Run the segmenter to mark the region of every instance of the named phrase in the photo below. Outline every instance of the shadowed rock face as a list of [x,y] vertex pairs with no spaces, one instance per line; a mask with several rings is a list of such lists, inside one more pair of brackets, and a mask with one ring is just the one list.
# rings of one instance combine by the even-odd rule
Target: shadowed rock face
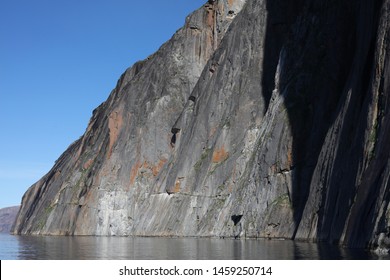
[[331,1],[239,0],[210,1],[187,18],[185,25],[156,53],[126,70],[106,102],[95,110],[85,134],[68,148],[48,174],[27,191],[13,232],[20,234],[187,236],[252,237],[275,237],[334,242],[353,247],[387,247],[390,231],[389,181],[390,169],[389,84],[389,56],[390,0]]

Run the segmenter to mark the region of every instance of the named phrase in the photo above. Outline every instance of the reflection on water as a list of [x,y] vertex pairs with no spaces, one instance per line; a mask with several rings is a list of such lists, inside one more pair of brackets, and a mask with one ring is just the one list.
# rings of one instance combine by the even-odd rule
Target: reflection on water
[[69,260],[98,259],[114,260],[129,259],[145,260],[154,259],[164,259],[168,260],[177,259],[189,260],[194,259],[219,259],[223,260],[246,259],[267,259],[271,260],[294,259],[377,259],[378,257],[368,252],[361,250],[348,250],[323,244],[305,243],[291,241],[273,240],[233,240],[227,239],[159,238],[105,237],[74,237],[32,236],[16,236],[0,234],[0,259],[4,260],[15,259],[30,259]]

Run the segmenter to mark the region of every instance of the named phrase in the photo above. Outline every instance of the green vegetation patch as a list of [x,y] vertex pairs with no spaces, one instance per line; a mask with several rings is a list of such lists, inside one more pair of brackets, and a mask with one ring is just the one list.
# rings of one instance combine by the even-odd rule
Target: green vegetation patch
[[211,151],[211,149],[207,148],[202,152],[200,159],[195,163],[194,168],[197,171],[199,171],[202,165],[204,160],[208,158]]
[[288,194],[284,194],[278,197],[273,201],[272,201],[271,205],[284,207],[285,206],[291,206],[290,199]]

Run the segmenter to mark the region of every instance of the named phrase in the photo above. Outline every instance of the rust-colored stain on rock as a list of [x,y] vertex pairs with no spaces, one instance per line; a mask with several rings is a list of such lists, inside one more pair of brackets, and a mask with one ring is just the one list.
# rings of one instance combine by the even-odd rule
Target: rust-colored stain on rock
[[175,185],[174,190],[173,188],[173,193],[177,193],[180,192],[181,184],[180,180],[178,179],[177,178]]
[[157,163],[158,164],[152,167],[152,172],[154,176],[157,176],[160,171],[167,161],[167,159],[163,158],[164,159],[159,159],[161,160]]
[[131,169],[130,174],[130,185],[133,185],[138,174],[138,172],[142,165],[140,162],[136,162]]
[[212,162],[215,163],[219,163],[224,161],[229,157],[229,153],[226,151],[224,146],[223,146],[219,149],[214,150],[214,152],[212,158]]
[[112,153],[113,146],[117,140],[119,135],[120,130],[122,126],[123,122],[122,109],[117,109],[119,110],[114,110],[109,116],[109,122],[108,126],[109,128],[109,138],[110,136],[109,147],[107,157],[109,159]]
[[135,163],[131,169],[130,174],[130,185],[133,185],[136,179],[139,174],[140,169],[144,169],[148,171],[145,171],[150,174],[151,173],[154,177],[158,175],[164,165],[167,161],[167,159],[163,158],[162,157],[157,164],[150,164],[150,162],[146,161],[142,162],[142,163],[139,161]]
[[84,163],[83,168],[85,170],[89,169],[91,166],[94,160],[95,159],[90,159]]

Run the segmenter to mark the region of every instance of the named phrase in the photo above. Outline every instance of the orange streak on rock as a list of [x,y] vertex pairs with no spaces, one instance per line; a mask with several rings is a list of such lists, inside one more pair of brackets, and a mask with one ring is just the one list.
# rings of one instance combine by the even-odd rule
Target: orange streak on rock
[[214,20],[215,22],[214,14],[214,10],[210,10],[212,11],[208,11],[207,15],[206,24],[212,28],[214,27]]
[[291,168],[293,165],[293,154],[292,149],[290,149],[288,150],[287,159],[289,168]]
[[175,186],[173,190],[173,193],[177,193],[180,192],[181,184],[180,180],[176,180]]
[[214,163],[219,163],[224,161],[225,160],[229,157],[229,153],[225,151],[225,149],[223,145],[220,149],[216,149],[213,154],[212,161]]
[[136,179],[139,174],[140,169],[141,169],[141,173],[152,174],[153,176],[157,176],[166,162],[167,162],[167,159],[163,158],[159,160],[159,161],[156,165],[152,164],[149,163],[151,162],[145,161],[141,163],[140,161],[139,161],[135,163],[131,169],[130,174],[130,186],[133,185]]
[[92,164],[94,160],[92,159],[90,159],[86,162],[85,163],[83,166],[84,171],[85,170],[91,167]]
[[136,162],[133,166],[130,172],[130,185],[133,185],[138,174],[138,172],[142,165],[140,162]]
[[109,123],[108,125],[109,129],[109,133],[110,139],[108,152],[107,157],[109,159],[112,153],[113,146],[117,140],[123,123],[123,119],[122,110],[117,109],[119,110],[114,110],[109,116]]
[[162,160],[161,158],[157,165],[153,166],[152,169],[153,176],[157,176],[160,171],[167,161],[167,159],[163,158]]

